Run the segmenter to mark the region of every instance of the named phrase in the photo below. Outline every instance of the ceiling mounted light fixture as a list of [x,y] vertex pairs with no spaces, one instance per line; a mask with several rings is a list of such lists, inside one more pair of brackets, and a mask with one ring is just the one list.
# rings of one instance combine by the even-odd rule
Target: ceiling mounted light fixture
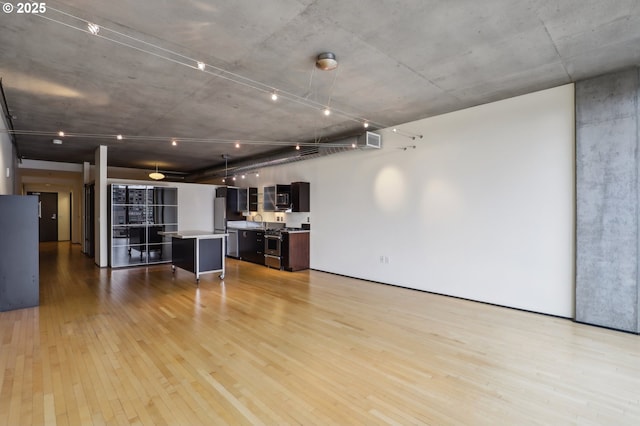
[[364,128],[368,128],[369,127],[369,123],[368,121],[364,121],[363,126]]
[[158,166],[156,163],[156,171],[149,174],[149,177],[154,180],[161,180],[165,178],[165,175],[162,173],[158,171]]
[[63,143],[62,140],[58,139],[53,139],[52,142],[53,144],[60,145]]
[[328,107],[324,109],[323,112],[325,116],[329,116],[331,113],[331,111]]
[[97,35],[99,33],[100,29],[100,28],[97,24],[90,22],[87,23],[87,28],[89,32],[93,35]]
[[197,68],[202,71],[204,71],[206,67],[206,64],[204,62],[198,61],[197,64]]
[[333,53],[329,52],[325,52],[318,55],[316,59],[316,66],[320,69],[325,71],[329,71],[335,69],[338,65],[336,57]]
[[63,137],[64,137],[65,133],[63,131],[59,131],[58,134],[58,136]]
[[123,138],[124,137],[120,134],[119,133],[116,137],[117,140],[122,140]]
[[177,142],[174,138],[174,140],[172,140],[172,146],[177,146]]
[[274,92],[276,91],[272,92],[271,96],[271,100],[273,101],[277,101],[278,100],[278,96],[276,92]]

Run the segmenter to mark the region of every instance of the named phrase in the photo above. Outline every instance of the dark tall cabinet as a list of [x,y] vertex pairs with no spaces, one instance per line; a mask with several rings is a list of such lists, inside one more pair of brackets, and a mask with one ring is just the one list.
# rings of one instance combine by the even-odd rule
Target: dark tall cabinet
[[292,212],[310,212],[310,184],[307,182],[293,182],[291,186]]
[[[231,187],[220,187],[216,189],[216,198],[226,198],[226,221],[244,220],[245,219],[242,213],[243,210],[239,210],[239,203],[240,199],[239,188]],[[245,204],[247,204],[247,200],[245,198]]]
[[0,200],[0,257],[0,311],[4,311],[39,306],[39,237],[38,196],[1,195]]

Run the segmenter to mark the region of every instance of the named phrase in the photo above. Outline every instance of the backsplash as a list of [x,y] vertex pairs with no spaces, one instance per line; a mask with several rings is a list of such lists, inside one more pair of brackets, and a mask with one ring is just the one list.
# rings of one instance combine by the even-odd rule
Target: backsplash
[[275,223],[279,223],[286,227],[301,228],[303,224],[308,224],[311,220],[311,214],[308,212],[295,213],[273,212],[265,212],[255,213],[251,212],[246,216],[246,220],[253,221]]

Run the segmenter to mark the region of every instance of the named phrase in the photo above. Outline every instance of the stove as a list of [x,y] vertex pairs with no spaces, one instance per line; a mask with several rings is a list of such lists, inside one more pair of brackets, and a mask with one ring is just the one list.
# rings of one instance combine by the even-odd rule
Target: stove
[[280,229],[266,229],[264,236],[265,250],[264,248],[265,266],[280,269],[282,268],[282,234]]

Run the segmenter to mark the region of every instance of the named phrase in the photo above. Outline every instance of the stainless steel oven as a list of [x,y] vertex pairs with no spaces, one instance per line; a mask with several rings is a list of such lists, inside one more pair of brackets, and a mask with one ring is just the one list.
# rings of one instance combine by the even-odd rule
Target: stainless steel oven
[[281,269],[281,254],[282,237],[279,232],[275,233],[265,233],[264,237],[265,247],[264,253],[265,261],[265,266]]

